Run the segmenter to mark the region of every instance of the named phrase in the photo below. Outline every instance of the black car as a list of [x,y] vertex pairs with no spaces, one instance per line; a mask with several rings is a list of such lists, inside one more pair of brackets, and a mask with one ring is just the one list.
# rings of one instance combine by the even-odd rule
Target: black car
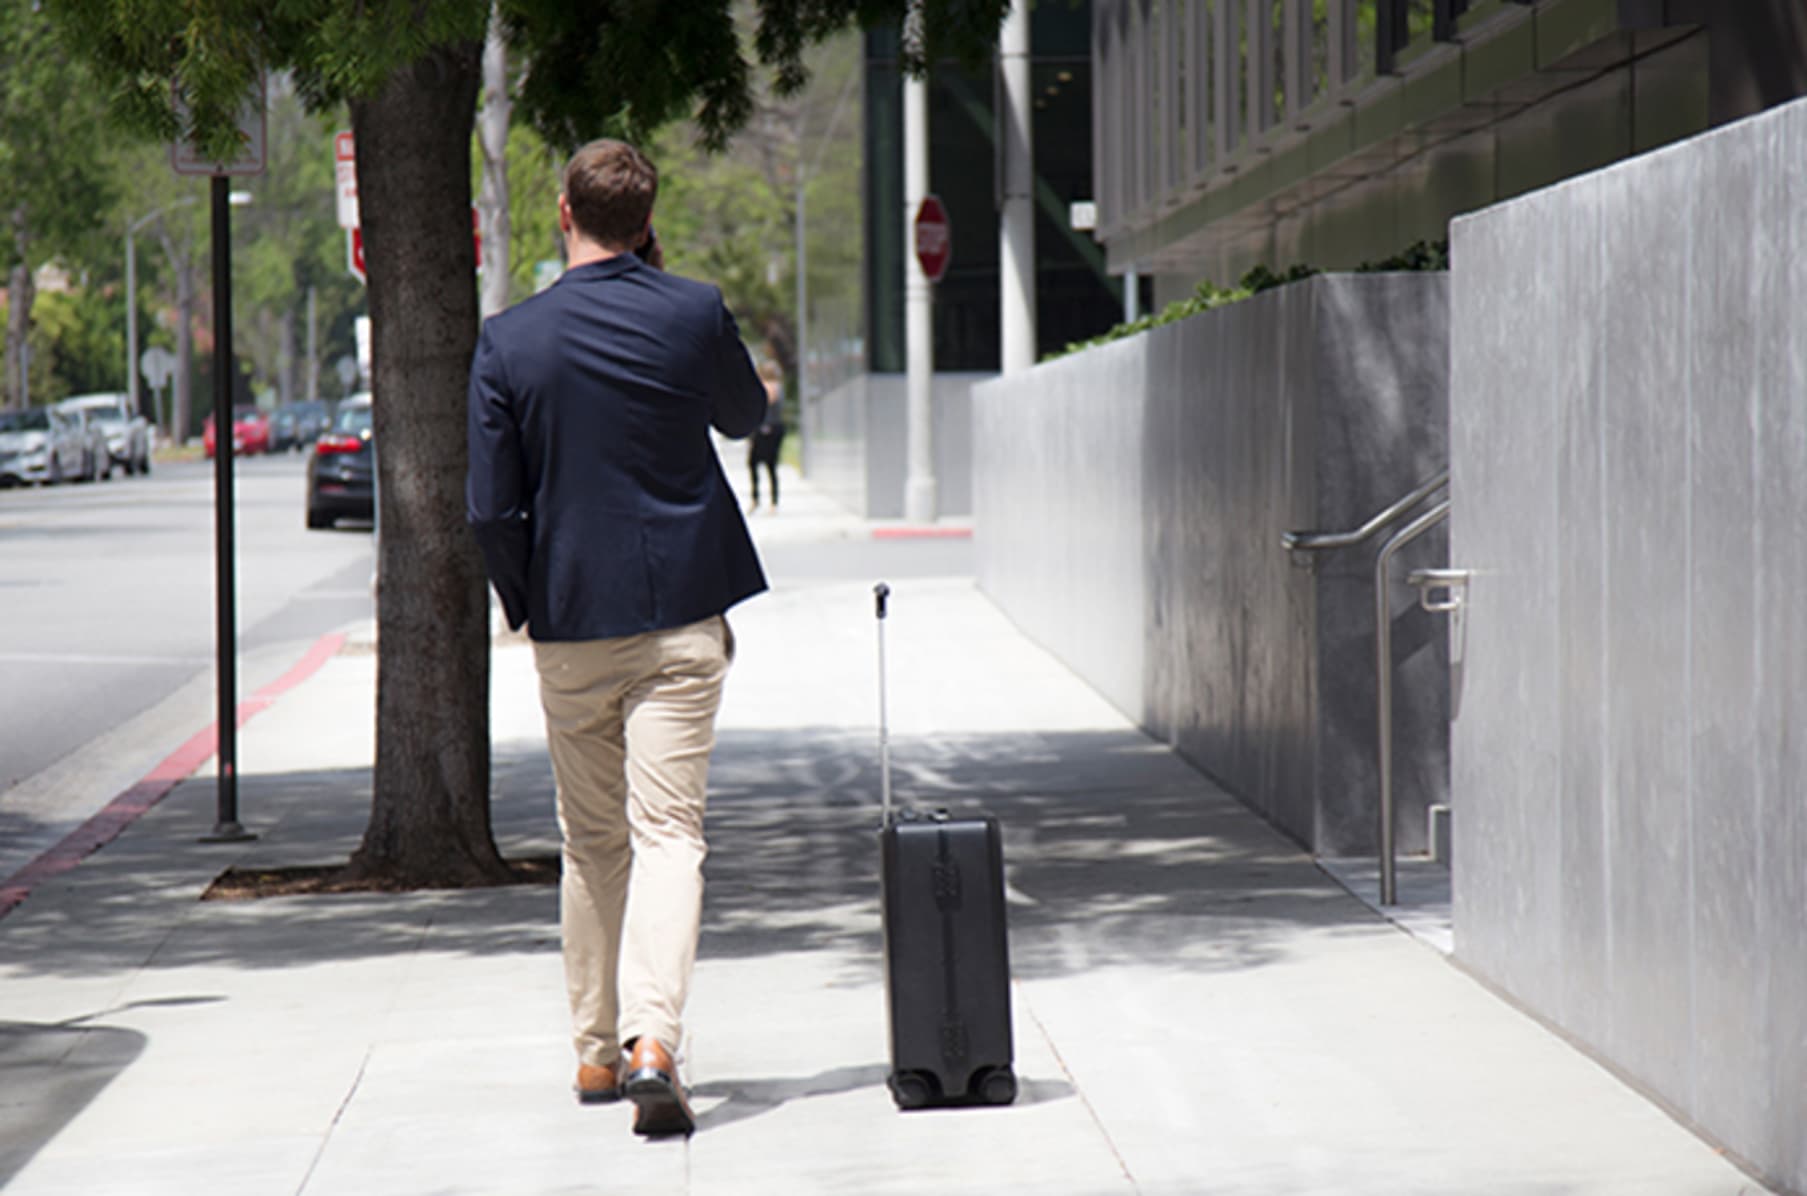
[[331,528],[341,518],[369,521],[374,520],[374,457],[370,395],[361,393],[345,400],[340,406],[331,428],[314,442],[307,465],[306,526],[311,529]]
[[322,400],[298,400],[278,406],[271,419],[271,452],[292,451],[305,451],[311,447],[317,438],[331,430],[333,412],[331,404]]

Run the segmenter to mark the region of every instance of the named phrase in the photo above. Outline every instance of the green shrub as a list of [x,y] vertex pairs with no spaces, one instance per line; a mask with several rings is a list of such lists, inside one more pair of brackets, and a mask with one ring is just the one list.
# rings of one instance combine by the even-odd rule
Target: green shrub
[[[1052,360],[1134,335],[1248,298],[1255,294],[1314,276],[1322,271],[1304,264],[1297,264],[1278,274],[1265,265],[1257,265],[1245,273],[1234,288],[1220,288],[1208,281],[1199,284],[1192,296],[1172,302],[1159,312],[1117,325],[1096,337],[1068,345],[1064,350],[1046,355],[1043,360]],[[1428,242],[1420,241],[1392,257],[1375,262],[1364,262],[1354,269],[1354,273],[1439,271],[1448,270],[1448,241]]]

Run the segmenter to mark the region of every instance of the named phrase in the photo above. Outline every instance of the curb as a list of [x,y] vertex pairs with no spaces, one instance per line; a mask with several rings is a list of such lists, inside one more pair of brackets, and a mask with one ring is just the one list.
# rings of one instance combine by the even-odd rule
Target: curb
[[[26,900],[37,885],[71,871],[84,859],[106,845],[156,805],[218,751],[218,722],[214,721],[188,739],[141,778],[53,846],[0,883],[0,919]],[[236,705],[236,725],[240,727],[273,704],[276,699],[316,673],[344,645],[346,634],[337,631],[320,637],[286,673]]]
[[912,525],[908,526],[881,526],[871,529],[871,539],[878,540],[937,539],[970,539],[974,536],[971,526]]

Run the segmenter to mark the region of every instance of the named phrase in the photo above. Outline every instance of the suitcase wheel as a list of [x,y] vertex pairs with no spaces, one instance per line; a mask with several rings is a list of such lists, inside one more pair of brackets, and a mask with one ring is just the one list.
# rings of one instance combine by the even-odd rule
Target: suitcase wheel
[[1013,1072],[1008,1066],[987,1070],[977,1077],[973,1089],[984,1103],[994,1105],[1006,1105],[1013,1102],[1018,1092],[1018,1084]]
[[912,1109],[926,1107],[934,1098],[934,1088],[927,1077],[917,1072],[897,1072],[889,1076],[887,1082],[895,1102],[900,1109]]

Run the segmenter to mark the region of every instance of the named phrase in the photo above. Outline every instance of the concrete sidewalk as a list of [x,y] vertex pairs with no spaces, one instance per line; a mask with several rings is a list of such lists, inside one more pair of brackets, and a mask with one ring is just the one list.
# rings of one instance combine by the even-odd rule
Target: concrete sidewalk
[[[225,867],[341,862],[357,844],[368,809],[374,658],[355,642],[241,731],[241,811],[257,842],[224,848],[194,842],[212,823],[213,784],[200,773],[76,869],[41,885],[0,923],[0,1184],[9,1196],[88,1193],[842,1193],[1739,1193],[1765,1190],[1640,1096],[1350,896],[1303,854],[1126,721],[1010,625],[971,585],[967,542],[882,539],[787,478],[784,510],[754,518],[776,588],[734,615],[741,652],[728,687],[712,786],[706,919],[683,1056],[702,1124],[690,1141],[636,1141],[629,1107],[575,1104],[552,888],[199,903],[196,898]],[[996,812],[1006,825],[1019,1099],[1012,1108],[898,1113],[889,1100],[877,913],[875,678],[870,584],[882,575],[895,587],[889,643],[896,790],[907,802]],[[505,639],[494,649],[495,830],[509,856],[555,852],[552,793],[528,647]]]

